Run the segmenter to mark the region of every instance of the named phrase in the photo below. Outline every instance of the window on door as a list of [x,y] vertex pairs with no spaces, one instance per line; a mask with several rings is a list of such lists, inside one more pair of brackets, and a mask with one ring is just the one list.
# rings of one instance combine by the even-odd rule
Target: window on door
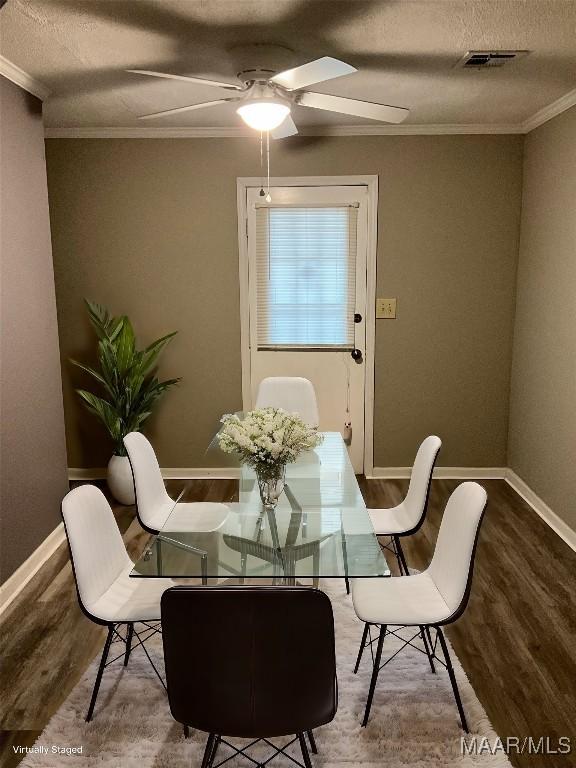
[[276,207],[272,206],[256,206],[256,277],[257,325],[256,334],[257,346],[259,350],[292,349],[322,349],[347,350],[354,348],[355,335],[354,316],[356,297],[356,263],[358,207],[353,205],[316,206],[304,207],[288,206]]
[[[271,186],[272,201],[266,204],[257,182],[245,188],[245,202],[238,212],[246,219],[240,240],[243,314],[243,399],[245,409],[253,407],[260,382],[269,376],[299,376],[309,379],[315,388],[320,414],[320,430],[329,432],[339,431],[349,439],[349,451],[355,470],[361,473],[364,460],[364,429],[367,406],[365,397],[366,337],[367,246],[369,195],[367,185],[361,184]],[[361,357],[351,355],[358,350]]]

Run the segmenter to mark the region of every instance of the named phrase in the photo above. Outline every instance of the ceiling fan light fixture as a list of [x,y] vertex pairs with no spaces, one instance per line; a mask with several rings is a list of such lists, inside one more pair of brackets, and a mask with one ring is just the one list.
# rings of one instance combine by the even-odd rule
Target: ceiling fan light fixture
[[270,131],[280,126],[290,113],[290,108],[289,104],[281,100],[266,98],[267,99],[252,100],[244,102],[236,111],[247,125],[252,128],[259,131]]

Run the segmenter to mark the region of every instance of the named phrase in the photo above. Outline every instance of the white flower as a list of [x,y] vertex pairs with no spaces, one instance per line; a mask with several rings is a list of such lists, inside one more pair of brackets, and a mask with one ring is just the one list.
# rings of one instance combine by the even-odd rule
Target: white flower
[[257,469],[265,466],[268,473],[278,466],[295,461],[301,452],[314,449],[321,443],[322,437],[315,428],[308,425],[296,414],[290,414],[281,409],[268,407],[251,411],[242,419],[235,415],[227,414],[221,418],[223,426],[218,436],[220,447],[225,453],[237,453],[241,461]]

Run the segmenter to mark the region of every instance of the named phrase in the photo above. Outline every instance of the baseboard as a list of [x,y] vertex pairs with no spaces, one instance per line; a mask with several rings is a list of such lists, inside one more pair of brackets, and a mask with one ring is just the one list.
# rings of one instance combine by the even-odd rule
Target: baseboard
[[[576,552],[576,532],[545,503],[512,469],[504,467],[436,467],[433,476],[437,479],[458,479],[463,480],[504,479],[530,506],[572,549]],[[374,467],[371,474],[367,475],[368,479],[406,479],[410,477],[411,467]]]
[[240,467],[218,467],[216,468],[161,468],[162,476],[166,479],[239,479],[241,472]]
[[74,468],[68,467],[68,481],[75,481],[100,480],[106,479],[107,473],[107,468]]
[[[238,479],[240,476],[240,469],[233,467],[201,468],[161,468],[162,476],[166,479]],[[106,479],[107,473],[107,468],[68,468],[68,477],[69,481],[79,481],[102,480]]]
[[[166,479],[239,479],[241,469],[232,467],[206,468],[192,468],[161,468],[162,476]],[[504,479],[508,470],[503,467],[437,467],[434,471],[434,479]],[[372,471],[365,476],[369,479],[404,479],[410,477],[411,467],[374,467]],[[68,477],[71,481],[105,480],[107,472],[106,468],[68,468]]]
[[46,538],[29,557],[0,587],[0,614],[4,611],[24,588],[32,578],[54,553],[65,540],[64,524],[60,523]]
[[506,473],[505,480],[529,505],[575,552],[576,550],[576,532],[561,518],[531,489],[529,485],[516,474],[512,469],[508,468]]
[[[463,480],[502,479],[506,478],[507,468],[503,467],[435,467],[433,477],[436,479],[459,479]],[[368,479],[406,479],[410,477],[412,467],[374,467],[371,473],[367,475]]]

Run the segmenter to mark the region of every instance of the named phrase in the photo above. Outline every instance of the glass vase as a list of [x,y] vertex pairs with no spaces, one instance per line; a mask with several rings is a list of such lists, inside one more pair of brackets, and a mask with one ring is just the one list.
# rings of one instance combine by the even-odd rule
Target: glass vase
[[279,465],[281,466],[271,468],[267,467],[260,469],[256,469],[256,473],[261,500],[263,504],[266,508],[275,508],[278,502],[279,497],[283,491],[285,483],[285,477],[286,465]]

